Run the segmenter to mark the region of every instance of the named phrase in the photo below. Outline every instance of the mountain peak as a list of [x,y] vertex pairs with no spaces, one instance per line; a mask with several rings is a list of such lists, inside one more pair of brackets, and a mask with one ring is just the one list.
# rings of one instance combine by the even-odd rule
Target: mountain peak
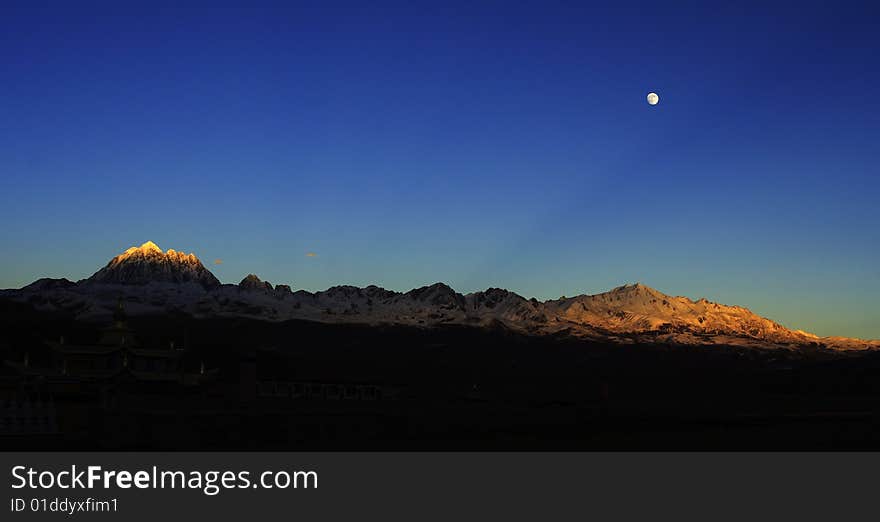
[[139,247],[131,247],[115,257],[103,268],[90,277],[88,281],[98,283],[125,284],[146,284],[152,282],[168,282],[177,283],[196,282],[207,288],[217,287],[221,284],[212,273],[206,269],[194,254],[186,254],[170,249],[165,253],[153,241],[147,241]]
[[240,285],[253,284],[261,284],[262,280],[256,275],[251,273],[247,275],[241,280]]
[[463,310],[466,306],[464,297],[453,289],[444,283],[439,282],[431,285],[418,288],[409,291],[405,295],[418,301],[429,303],[433,305],[438,305],[453,308],[458,308]]
[[129,256],[137,254],[146,254],[153,253],[162,255],[163,253],[162,249],[158,247],[155,243],[151,241],[147,241],[138,247],[133,246],[124,251],[122,255]]
[[162,252],[161,248],[160,248],[153,242],[149,240],[148,240],[139,247],[141,249],[147,251],[157,251],[160,253]]
[[667,295],[651,287],[638,282],[631,284],[625,284],[614,288],[601,294],[597,294],[598,296],[607,295],[634,297],[639,296],[662,297],[668,297]]
[[631,289],[640,289],[655,290],[648,286],[641,283],[642,282],[637,282],[632,284],[628,283],[624,284],[613,289],[612,291],[615,291]]
[[249,290],[273,291],[273,287],[271,283],[264,281],[254,274],[248,274],[238,285],[240,289]]

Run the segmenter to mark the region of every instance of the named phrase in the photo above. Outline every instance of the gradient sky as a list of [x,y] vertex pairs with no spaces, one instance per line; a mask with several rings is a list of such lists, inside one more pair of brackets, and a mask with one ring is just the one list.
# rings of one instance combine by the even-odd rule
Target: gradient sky
[[[880,93],[880,3],[761,3],[663,2],[598,4],[542,1],[529,4],[509,2],[354,4],[314,3],[262,9],[157,8],[155,1],[135,7],[0,8],[0,288],[19,287],[43,276],[83,279],[127,247],[147,241],[197,254],[223,282],[236,282],[250,271],[273,282],[316,291],[337,284],[376,284],[400,291],[442,280],[463,293],[496,285],[542,299],[601,291],[636,280],[668,293],[743,305],[792,327],[825,334],[880,338]],[[662,97],[659,106],[648,107],[644,96],[653,89]]]

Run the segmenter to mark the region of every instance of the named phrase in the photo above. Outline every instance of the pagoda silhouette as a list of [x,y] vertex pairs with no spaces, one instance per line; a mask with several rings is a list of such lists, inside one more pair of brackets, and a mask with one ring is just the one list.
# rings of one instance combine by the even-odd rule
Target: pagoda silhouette
[[98,341],[93,344],[70,344],[62,336],[56,341],[46,342],[51,351],[48,367],[33,366],[27,352],[22,361],[5,361],[23,377],[40,377],[49,383],[56,382],[146,381],[176,383],[183,385],[197,385],[213,375],[214,371],[206,372],[202,362],[197,372],[188,371],[184,362],[188,346],[176,346],[172,340],[165,349],[149,348],[142,346],[133,330],[129,325],[123,302],[120,298],[114,311],[112,324],[101,329]]

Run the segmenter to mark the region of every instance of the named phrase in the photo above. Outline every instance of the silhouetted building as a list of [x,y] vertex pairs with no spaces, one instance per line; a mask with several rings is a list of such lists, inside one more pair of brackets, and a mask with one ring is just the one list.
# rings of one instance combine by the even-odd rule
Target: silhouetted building
[[51,350],[49,367],[37,367],[31,364],[28,352],[22,361],[6,361],[6,364],[23,376],[39,377],[50,382],[114,381],[119,380],[154,381],[192,385],[196,385],[216,372],[205,370],[203,363],[197,371],[187,372],[184,363],[185,347],[176,347],[171,341],[166,349],[145,348],[141,346],[133,331],[129,328],[123,304],[120,300],[114,313],[112,325],[103,329],[96,344],[80,345],[66,343],[63,336],[56,342],[47,342]]

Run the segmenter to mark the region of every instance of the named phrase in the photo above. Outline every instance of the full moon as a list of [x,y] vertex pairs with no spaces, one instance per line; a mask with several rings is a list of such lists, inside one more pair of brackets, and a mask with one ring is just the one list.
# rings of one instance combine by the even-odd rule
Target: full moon
[[659,96],[655,93],[654,92],[650,92],[647,96],[647,101],[651,106],[658,104],[659,100]]

